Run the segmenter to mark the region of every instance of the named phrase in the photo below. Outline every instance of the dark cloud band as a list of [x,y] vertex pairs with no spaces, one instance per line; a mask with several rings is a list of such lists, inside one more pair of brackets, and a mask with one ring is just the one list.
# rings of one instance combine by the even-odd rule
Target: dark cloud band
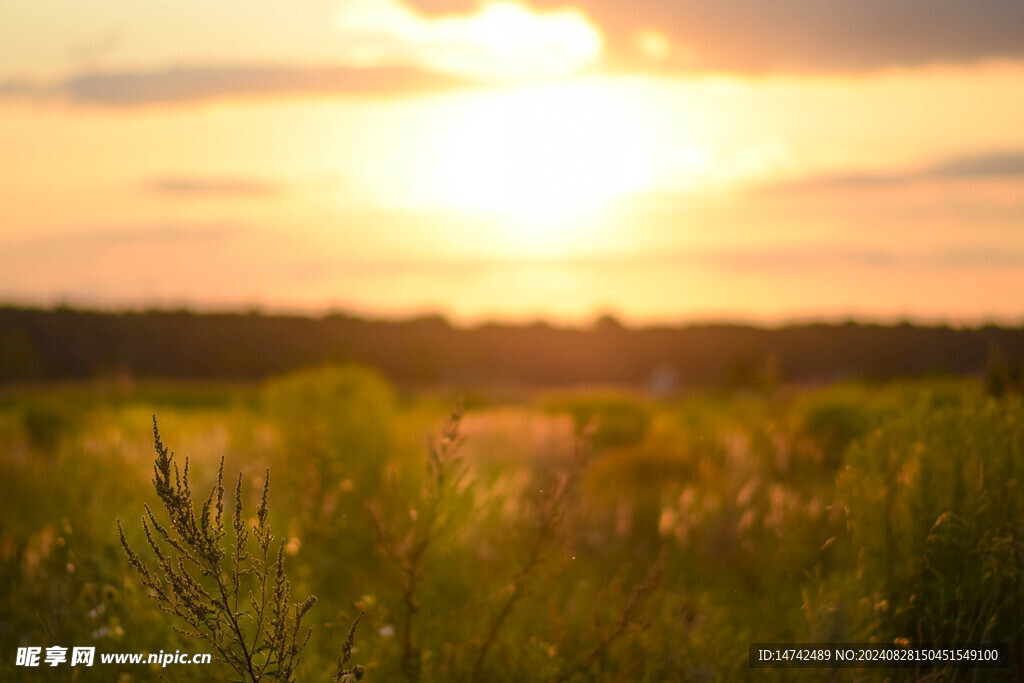
[[0,82],[0,97],[39,100],[59,99],[82,105],[114,107],[185,104],[229,98],[284,96],[338,95],[384,96],[410,94],[455,88],[467,85],[465,81],[449,76],[427,72],[410,67],[351,68],[347,67],[242,66],[238,67],[201,66],[197,67],[178,67],[161,70],[81,73],[56,83],[44,84],[27,81]]
[[[587,15],[603,34],[613,62],[677,70],[722,70],[746,73],[855,71],[933,63],[966,63],[987,59],[1024,59],[1024,4],[1018,0],[897,0],[693,0],[575,0],[523,0],[539,10],[562,9],[569,3]],[[653,30],[663,35],[673,47],[661,62],[645,64],[636,41],[637,32]],[[421,12],[433,15],[466,13],[483,3],[477,0],[407,0]]]
[[955,157],[907,171],[886,172],[876,171],[858,171],[813,175],[791,181],[770,184],[760,189],[774,193],[794,193],[819,190],[858,190],[904,186],[911,183],[952,181],[976,179],[1003,179],[1007,180],[1024,179],[1024,152],[1014,150],[963,157]]
[[280,186],[264,181],[246,178],[223,178],[176,176],[165,176],[152,179],[145,183],[145,189],[154,194],[171,197],[222,198],[255,198],[272,196],[283,190]]

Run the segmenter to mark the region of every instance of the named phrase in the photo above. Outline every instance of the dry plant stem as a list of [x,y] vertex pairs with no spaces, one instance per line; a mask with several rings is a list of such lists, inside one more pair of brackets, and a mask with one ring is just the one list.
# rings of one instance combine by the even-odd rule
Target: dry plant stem
[[478,679],[490,648],[497,639],[498,633],[522,596],[529,582],[536,574],[536,570],[541,563],[564,518],[564,513],[569,492],[581,475],[586,462],[588,441],[586,436],[577,441],[570,466],[559,475],[555,491],[544,507],[533,543],[525,561],[513,580],[509,594],[495,618],[481,645],[472,670],[472,680]]
[[[130,547],[118,519],[120,539],[131,565],[162,609],[180,618],[189,628],[173,628],[182,635],[207,641],[219,658],[243,678],[255,682],[271,676],[279,680],[293,681],[299,655],[311,636],[310,630],[300,639],[301,621],[317,599],[311,596],[289,607],[290,585],[284,572],[284,543],[279,544],[276,560],[271,560],[270,549],[274,538],[268,523],[269,469],[265,477],[261,502],[251,531],[261,551],[255,556],[248,551],[249,532],[242,513],[242,483],[240,474],[236,482],[233,527],[235,538],[234,548],[225,547],[223,461],[222,457],[216,483],[197,516],[190,491],[188,458],[180,473],[171,453],[162,443],[154,417],[154,445],[156,452],[153,484],[171,522],[167,528],[159,522],[148,505],[142,521],[148,543],[156,557],[158,570],[151,570]],[[245,591],[252,614],[238,610],[248,575],[254,576],[259,594]],[[249,617],[255,622],[248,637],[241,618]],[[176,551],[176,558],[164,551],[161,542]],[[268,579],[273,571],[273,585]],[[341,670],[347,676],[353,672]]]
[[400,626],[402,641],[402,658],[401,669],[407,680],[418,681],[421,675],[420,650],[415,637],[414,621],[418,608],[417,591],[423,575],[426,556],[432,544],[447,521],[444,508],[450,495],[458,486],[465,472],[459,467],[460,461],[453,455],[461,442],[459,427],[463,413],[460,401],[445,422],[441,440],[430,444],[428,462],[429,473],[422,509],[414,515],[410,527],[399,542],[390,529],[379,504],[370,504],[369,509],[374,524],[379,552],[399,571],[403,608]]
[[626,633],[629,628],[636,622],[638,612],[651,594],[655,591],[660,583],[665,567],[665,558],[663,552],[651,567],[646,578],[641,582],[635,585],[627,601],[622,614],[615,628],[603,637],[600,641],[589,653],[556,680],[560,683],[570,680],[575,674],[584,673],[593,667],[598,660],[612,643]]
[[356,629],[359,622],[365,613],[360,611],[353,623],[348,634],[345,644],[343,646],[343,656],[339,658],[335,674],[332,678],[332,683],[339,683],[353,677],[357,680],[361,680],[364,672],[363,667],[357,665],[348,670],[345,667],[351,659],[352,652],[354,645],[354,638]]

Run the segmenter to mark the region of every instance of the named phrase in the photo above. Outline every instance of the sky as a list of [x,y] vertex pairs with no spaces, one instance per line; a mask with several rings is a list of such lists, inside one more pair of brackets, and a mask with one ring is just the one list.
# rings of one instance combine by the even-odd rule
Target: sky
[[185,306],[199,310],[348,311],[382,318],[440,313],[458,322],[546,320],[574,324],[608,313],[634,324],[730,319],[770,323],[822,318],[1024,325],[1024,2],[936,0],[778,0],[634,0],[335,0],[142,3],[126,0],[96,0],[88,4],[0,2],[0,303],[127,309]]

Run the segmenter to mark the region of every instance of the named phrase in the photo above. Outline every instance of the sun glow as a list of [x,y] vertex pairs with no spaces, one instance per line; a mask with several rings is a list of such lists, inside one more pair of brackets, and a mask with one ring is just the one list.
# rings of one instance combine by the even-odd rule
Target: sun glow
[[411,63],[426,69],[486,80],[514,80],[562,76],[577,72],[595,61],[603,49],[603,37],[582,13],[568,9],[540,12],[507,0],[493,0],[483,3],[474,13],[435,17],[422,16],[398,0],[349,0],[337,16],[336,27],[345,39],[341,49],[349,60],[361,64]]
[[621,97],[597,82],[550,84],[479,95],[446,124],[434,147],[429,193],[443,206],[458,210],[493,212],[512,219],[525,230],[546,233],[612,200],[647,188],[652,180],[652,146],[650,123],[637,103]]

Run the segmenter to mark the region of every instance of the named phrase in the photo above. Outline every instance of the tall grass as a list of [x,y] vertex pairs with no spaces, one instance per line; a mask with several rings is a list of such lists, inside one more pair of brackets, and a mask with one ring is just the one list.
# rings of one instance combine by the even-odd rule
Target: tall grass
[[[12,483],[0,500],[0,647],[95,645],[100,652],[214,650],[212,643],[176,633],[127,562],[113,521],[137,519],[146,500],[172,539],[172,525],[149,485],[154,461],[149,416],[159,411],[166,441],[188,455],[190,490],[204,493],[192,509],[199,529],[209,491],[209,529],[216,529],[222,499],[224,534],[219,539],[229,602],[233,594],[231,557],[241,546],[230,515],[236,500],[222,478],[221,463],[242,473],[242,495],[255,511],[241,514],[249,548],[273,588],[280,557],[293,595],[317,594],[319,601],[303,617],[295,646],[313,634],[289,670],[296,680],[326,680],[337,674],[354,620],[364,612],[342,673],[361,663],[367,679],[436,681],[821,680],[826,671],[749,671],[747,643],[769,641],[1008,643],[1019,668],[1022,632],[1020,463],[1024,446],[1024,405],[1011,391],[992,399],[981,382],[945,381],[707,394],[660,401],[637,395],[581,392],[492,404],[479,397],[469,412],[452,416],[435,396],[399,394],[371,370],[336,366],[277,378],[260,387],[204,387],[202,401],[191,403],[180,386],[170,401],[148,386],[131,395],[54,391],[8,398],[0,407],[0,480]],[[78,671],[78,680],[150,681],[160,674],[143,666],[111,666]],[[882,670],[895,681],[928,675],[983,681],[1019,670]],[[29,670],[0,657],[2,680],[66,680],[70,670]],[[125,541],[152,570],[155,559],[141,523],[124,523]],[[274,476],[264,522],[279,537],[264,551],[255,534],[268,467]],[[207,680],[211,672],[169,667],[164,673],[175,681]],[[259,572],[243,575],[238,581],[260,595]],[[165,559],[176,554],[145,517]],[[596,424],[579,451],[573,445],[591,419]],[[215,587],[213,575],[195,579]]]

